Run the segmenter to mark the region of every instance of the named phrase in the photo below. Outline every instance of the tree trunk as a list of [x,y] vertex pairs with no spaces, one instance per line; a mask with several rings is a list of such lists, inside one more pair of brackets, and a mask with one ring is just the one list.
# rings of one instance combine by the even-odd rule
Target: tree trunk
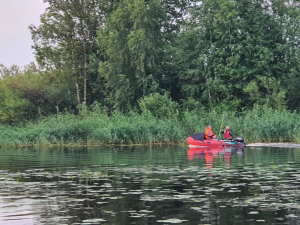
[[85,59],[84,68],[84,96],[83,105],[86,106],[87,100],[87,82],[88,78],[87,69],[87,59],[86,48],[86,44],[84,41],[84,55]]
[[75,58],[75,46],[73,40],[72,42],[72,51],[73,67],[73,71],[75,75],[76,79],[76,84],[77,96],[78,104],[81,104],[80,94],[80,90],[78,82],[78,76],[76,63]]
[[79,79],[76,79],[76,83],[77,95],[78,104],[82,103],[79,101],[81,101],[80,98],[80,92],[79,85],[77,81]]
[[84,97],[83,106],[86,106],[87,98],[87,79],[85,74],[84,83]]

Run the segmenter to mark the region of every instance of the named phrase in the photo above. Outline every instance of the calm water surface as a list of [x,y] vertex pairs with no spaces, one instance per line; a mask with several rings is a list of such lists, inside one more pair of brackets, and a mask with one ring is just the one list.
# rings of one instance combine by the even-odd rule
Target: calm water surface
[[188,149],[188,147],[168,146],[160,146],[148,147],[95,147],[53,148],[39,149],[35,148],[13,149],[0,149],[0,224],[20,225],[51,224],[162,224],[220,224],[224,225],[241,224],[300,224],[300,149],[261,148],[227,149]]

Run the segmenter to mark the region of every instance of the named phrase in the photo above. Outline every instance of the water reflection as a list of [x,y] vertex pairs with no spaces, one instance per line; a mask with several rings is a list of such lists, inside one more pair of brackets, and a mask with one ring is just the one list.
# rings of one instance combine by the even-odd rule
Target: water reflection
[[231,160],[234,154],[239,155],[237,156],[242,156],[244,152],[244,148],[242,147],[237,147],[235,148],[232,147],[228,148],[191,148],[187,151],[188,159],[191,161],[197,162],[202,162],[203,159],[205,159],[205,163],[208,170],[209,169],[213,168],[213,164],[218,162],[219,164],[223,160],[226,166],[230,167],[231,165]]

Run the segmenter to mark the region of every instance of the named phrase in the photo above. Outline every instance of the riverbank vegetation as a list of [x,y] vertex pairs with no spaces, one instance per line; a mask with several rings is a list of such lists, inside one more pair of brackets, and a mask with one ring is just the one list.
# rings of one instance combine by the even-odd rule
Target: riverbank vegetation
[[[15,126],[1,125],[0,146],[11,145],[47,145],[82,144],[86,145],[103,144],[152,144],[156,143],[160,144],[171,143],[177,144],[186,143],[186,137],[197,132],[203,132],[209,121],[213,126],[215,133],[219,131],[222,115],[216,111],[208,112],[204,112],[192,111],[194,112],[183,111],[174,117],[164,118],[159,119],[151,114],[149,111],[143,113],[131,112],[125,115],[117,111],[110,115],[96,107],[92,110],[81,111],[80,115],[76,115],[65,113],[60,113],[32,122],[28,122],[23,125]],[[270,109],[261,109],[237,114],[233,112],[226,112],[224,118],[224,124],[231,126],[235,136],[244,136],[246,142],[300,142],[300,115],[297,113],[292,113],[288,111],[281,111]]]
[[0,145],[87,143],[125,144],[176,143],[185,142],[185,138],[195,132],[203,131],[208,124],[212,124],[217,134],[223,114],[225,114],[225,123],[232,127],[236,135],[244,136],[247,142],[264,141],[268,142],[281,141],[300,142],[300,134],[298,130],[300,104],[299,39],[300,6],[298,2],[285,0],[240,0],[236,1],[226,0],[183,1],[167,0],[122,0],[117,2],[108,0],[80,0],[62,1],[45,0],[49,6],[41,17],[40,26],[30,25],[37,65],[32,63],[25,67],[0,65],[0,110],[1,134]]

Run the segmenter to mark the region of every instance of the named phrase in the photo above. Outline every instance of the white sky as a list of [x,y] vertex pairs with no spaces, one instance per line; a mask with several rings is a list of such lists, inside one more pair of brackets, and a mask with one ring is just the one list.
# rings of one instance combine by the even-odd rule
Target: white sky
[[40,15],[45,12],[47,5],[41,0],[0,0],[0,64],[2,63],[6,66],[10,66],[13,64],[15,64],[22,67],[32,61],[35,61],[33,50],[31,46],[33,43],[31,39],[31,35],[28,26],[32,24],[36,26],[40,24]]

